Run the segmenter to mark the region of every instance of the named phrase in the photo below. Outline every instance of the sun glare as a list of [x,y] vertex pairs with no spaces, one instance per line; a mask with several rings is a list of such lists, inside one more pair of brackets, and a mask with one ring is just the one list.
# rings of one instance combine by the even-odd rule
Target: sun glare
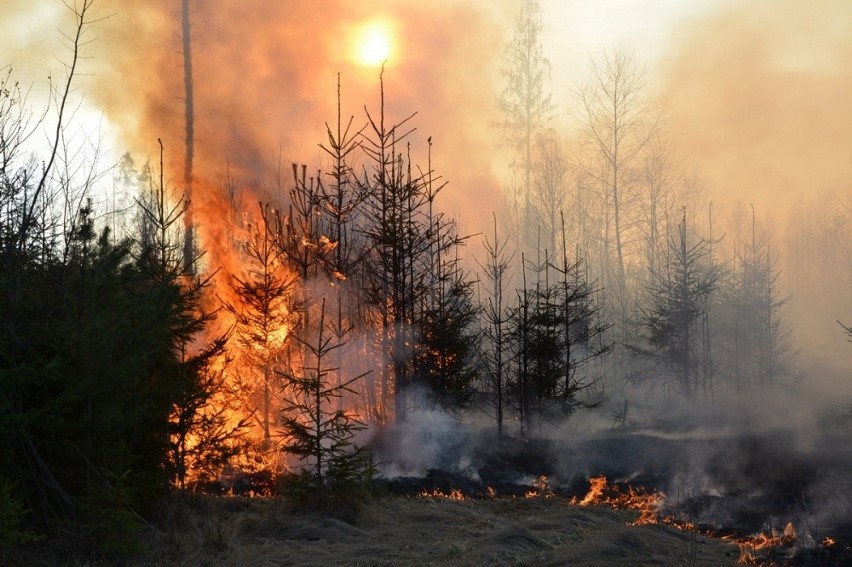
[[378,66],[390,58],[392,47],[392,31],[387,23],[374,21],[362,25],[356,35],[354,50],[356,61],[360,64],[366,66]]

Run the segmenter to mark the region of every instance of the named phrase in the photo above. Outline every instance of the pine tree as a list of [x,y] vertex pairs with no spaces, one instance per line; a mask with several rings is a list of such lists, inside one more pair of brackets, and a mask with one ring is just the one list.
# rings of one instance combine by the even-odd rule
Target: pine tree
[[425,306],[418,315],[419,332],[414,361],[415,383],[424,385],[433,398],[444,408],[459,410],[467,409],[472,399],[477,371],[473,363],[478,341],[473,329],[478,313],[473,301],[473,282],[460,265],[460,258],[456,255],[449,257],[460,246],[451,224],[444,224],[439,218],[432,225],[437,234],[435,243],[436,253],[434,280],[430,282],[426,293]]
[[[517,291],[518,303],[511,309],[510,330],[514,376],[509,382],[513,403],[518,410],[523,436],[542,425],[545,420],[561,421],[581,408],[595,407],[599,402],[583,398],[580,394],[597,384],[597,377],[589,373],[590,362],[603,358],[611,349],[603,336],[608,326],[600,320],[600,312],[593,299],[594,289],[584,278],[580,271],[581,261],[569,262],[567,254],[567,238],[563,227],[563,257],[559,266],[552,262],[547,251],[542,262],[532,265],[524,260],[523,289]],[[535,275],[534,282],[527,287],[527,271]]]
[[339,408],[337,400],[344,395],[354,393],[351,386],[366,374],[343,380],[341,384],[333,383],[330,378],[338,369],[329,366],[328,360],[335,351],[344,347],[344,343],[333,343],[333,334],[328,332],[325,317],[325,299],[320,302],[317,339],[303,344],[311,353],[310,364],[303,367],[300,372],[285,372],[280,374],[288,387],[284,389],[281,422],[285,439],[284,450],[297,456],[303,465],[302,471],[291,486],[299,497],[313,497],[327,495],[346,495],[347,491],[365,488],[374,473],[369,454],[354,442],[355,435],[367,426],[351,413]]
[[170,354],[162,360],[161,387],[169,391],[169,420],[163,438],[166,445],[162,464],[172,485],[184,491],[189,480],[196,482],[213,479],[227,460],[242,450],[241,438],[246,424],[245,419],[232,423],[226,414],[226,408],[218,400],[224,389],[224,376],[213,367],[222,359],[229,336],[222,336],[198,347],[194,346],[198,338],[215,318],[215,314],[201,307],[210,279],[197,276],[198,256],[187,256],[184,216],[190,206],[185,195],[170,204],[164,177],[163,147],[160,143],[160,171],[156,182],[148,175],[149,187],[139,200],[140,218],[137,265],[155,284],[150,290],[158,295],[155,303],[167,306],[171,311],[166,319],[170,333]]
[[496,105],[504,117],[499,125],[503,131],[508,145],[518,153],[522,181],[518,217],[518,242],[522,247],[530,235],[526,233],[533,221],[531,204],[534,169],[534,146],[538,136],[555,113],[555,108],[547,91],[547,84],[550,79],[551,67],[542,50],[542,10],[539,2],[535,0],[523,0],[520,11],[515,21],[512,38],[504,47],[502,72],[507,83]]
[[[330,239],[328,244],[322,246],[320,259],[323,271],[336,298],[336,309],[332,319],[332,328],[337,342],[345,342],[356,326],[361,313],[363,270],[359,266],[367,253],[362,236],[356,229],[356,224],[361,216],[363,203],[367,196],[358,181],[350,163],[361,149],[359,139],[364,129],[353,131],[354,116],[344,125],[342,116],[340,77],[338,73],[337,114],[335,125],[326,124],[328,142],[319,146],[331,160],[331,171],[326,174],[326,182],[319,185],[318,208],[321,212],[320,231]],[[365,410],[369,411],[376,406],[374,383],[371,374],[367,377]],[[337,384],[342,383],[344,362],[342,348],[337,352]],[[339,403],[342,410],[344,401],[341,396]]]
[[709,304],[708,298],[717,288],[718,268],[707,262],[709,253],[709,241],[691,236],[688,230],[685,210],[683,218],[669,244],[670,256],[668,263],[660,273],[655,274],[655,282],[649,289],[649,306],[643,310],[643,323],[649,348],[637,348],[638,352],[651,356],[656,363],[664,385],[671,388],[690,400],[694,399],[700,394],[709,395],[702,370],[703,362],[702,324]]
[[262,430],[263,442],[267,446],[271,443],[273,426],[275,422],[274,395],[279,388],[276,378],[281,356],[297,322],[296,316],[298,312],[295,296],[296,291],[295,280],[284,268],[271,223],[272,215],[268,205],[260,205],[259,222],[245,245],[246,254],[250,264],[245,278],[235,277],[232,286],[239,302],[225,304],[236,320],[236,334],[244,348],[243,355],[255,375],[249,380],[248,389],[255,393],[254,409],[258,410],[258,423]]
[[503,438],[504,423],[507,406],[507,394],[506,389],[509,359],[505,352],[509,341],[507,324],[509,323],[508,305],[504,297],[508,270],[512,261],[512,256],[506,256],[507,241],[498,238],[496,214],[494,217],[494,232],[493,239],[485,238],[484,245],[486,256],[485,262],[479,264],[484,276],[486,291],[486,301],[481,309],[483,341],[483,388],[488,398],[489,404],[493,406],[498,438]]
[[724,370],[736,395],[746,395],[780,382],[792,376],[796,352],[792,345],[791,330],[786,310],[789,297],[779,297],[777,258],[772,249],[770,236],[765,232],[760,232],[753,207],[751,228],[748,234],[739,238],[731,266],[725,273],[721,288],[720,310],[724,316],[718,325],[727,364]]
[[580,393],[596,385],[599,377],[588,375],[588,367],[594,361],[601,360],[611,351],[612,345],[605,340],[606,332],[611,325],[601,320],[601,308],[595,301],[595,289],[581,272],[582,260],[569,261],[567,238],[564,216],[561,216],[562,230],[562,264],[552,266],[560,276],[556,284],[559,295],[558,313],[562,333],[564,360],[562,366],[564,375],[560,394],[562,411],[570,415],[577,409],[591,405],[579,400]]
[[384,84],[380,78],[380,107],[377,116],[368,113],[368,123],[362,143],[370,167],[362,183],[366,199],[364,203],[364,224],[361,229],[368,251],[364,261],[367,282],[365,298],[373,310],[377,322],[381,364],[379,406],[375,412],[382,421],[393,415],[397,420],[404,420],[407,393],[414,381],[413,357],[416,338],[418,309],[424,304],[426,283],[431,276],[424,269],[435,250],[430,247],[435,237],[428,223],[427,212],[429,202],[424,185],[424,174],[414,174],[409,153],[400,149],[412,130],[406,130],[413,114],[390,126],[386,124]]
[[172,404],[166,466],[171,484],[181,490],[186,490],[189,479],[195,484],[214,480],[229,461],[243,451],[244,435],[248,419],[244,417],[233,425],[225,405],[217,403],[216,396],[225,390],[225,371],[215,369],[216,362],[225,356],[226,336],[214,341],[201,352],[183,361],[179,375],[178,393]]

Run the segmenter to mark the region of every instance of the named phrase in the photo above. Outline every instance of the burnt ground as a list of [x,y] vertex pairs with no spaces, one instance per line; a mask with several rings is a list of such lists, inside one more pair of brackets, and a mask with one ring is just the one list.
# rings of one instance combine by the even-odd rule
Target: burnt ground
[[[500,496],[522,496],[541,474],[548,477],[549,490],[560,497],[582,497],[589,488],[589,477],[603,475],[617,484],[665,492],[667,499],[658,514],[691,522],[704,531],[741,538],[759,534],[782,533],[790,523],[797,534],[797,544],[761,557],[768,564],[815,565],[852,565],[852,449],[847,441],[849,430],[827,424],[822,431],[805,439],[795,431],[782,429],[718,434],[686,432],[666,427],[671,433],[657,433],[661,430],[611,430],[569,441],[480,440],[456,446],[467,457],[462,461],[455,455],[446,455],[447,466],[427,471],[423,476],[393,478],[385,481],[391,492],[409,495],[437,490],[448,494],[454,488],[473,498],[487,496],[490,487]],[[837,543],[832,547],[820,545],[829,537]],[[463,468],[453,466],[454,462],[464,462]]]

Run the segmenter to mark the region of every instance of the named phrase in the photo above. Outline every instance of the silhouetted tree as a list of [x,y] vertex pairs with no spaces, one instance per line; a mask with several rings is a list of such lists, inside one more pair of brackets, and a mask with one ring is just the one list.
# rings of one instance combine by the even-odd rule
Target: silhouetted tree
[[297,323],[296,280],[286,270],[270,224],[272,220],[269,205],[260,205],[259,221],[245,245],[246,256],[250,264],[245,278],[235,277],[232,286],[238,301],[226,304],[226,308],[233,313],[236,320],[236,333],[244,348],[243,354],[256,375],[250,383],[249,388],[260,395],[255,409],[259,410],[258,418],[265,444],[271,443],[274,420],[273,397],[278,388],[276,374],[284,348]]
[[519,245],[523,246],[532,234],[528,232],[532,222],[531,205],[534,170],[534,152],[536,140],[554,114],[555,108],[547,91],[547,84],[550,79],[551,65],[543,53],[541,36],[542,30],[542,13],[540,3],[535,0],[523,0],[520,11],[515,21],[512,39],[504,46],[502,70],[506,85],[496,104],[503,116],[499,125],[503,131],[507,144],[517,152],[520,160],[521,184],[520,210],[516,212],[519,225],[516,229]]
[[792,374],[796,352],[792,344],[790,324],[785,310],[789,297],[779,297],[777,260],[772,250],[770,236],[765,233],[759,233],[755,213],[752,207],[752,222],[748,235],[739,239],[732,267],[725,280],[726,286],[723,290],[728,316],[724,319],[722,331],[726,339],[729,365],[727,372],[732,379],[737,393],[748,393],[752,388],[762,389]]
[[653,357],[665,386],[670,387],[688,399],[694,399],[701,393],[707,394],[703,368],[702,334],[704,317],[709,304],[708,298],[716,288],[718,273],[717,267],[708,263],[709,241],[691,236],[688,230],[685,210],[684,215],[669,243],[670,256],[668,262],[655,276],[655,283],[649,289],[649,305],[643,311],[643,322],[649,347],[640,351]]
[[[601,228],[600,281],[607,291],[608,307],[618,335],[618,343],[625,345],[630,337],[631,327],[630,307],[631,302],[628,278],[629,245],[634,239],[632,235],[635,225],[631,207],[635,190],[633,170],[638,168],[641,157],[657,129],[658,117],[651,112],[645,96],[645,72],[636,69],[632,53],[620,51],[593,60],[591,78],[579,88],[581,108],[579,117],[585,133],[588,149],[581,162],[581,169],[590,182],[588,188],[601,206],[598,212]],[[619,367],[626,367],[625,360],[620,360]]]
[[354,443],[356,432],[364,429],[366,425],[352,413],[338,408],[337,399],[348,393],[353,395],[352,385],[365,374],[344,380],[340,384],[332,383],[330,376],[338,370],[328,365],[328,359],[336,350],[344,347],[344,343],[333,343],[333,334],[327,333],[325,316],[325,299],[320,302],[317,325],[318,334],[315,340],[305,344],[312,354],[309,366],[304,366],[300,372],[286,372],[280,373],[288,387],[284,390],[281,422],[285,437],[284,450],[296,455],[304,465],[301,475],[293,487],[301,496],[327,493],[340,494],[355,487],[363,487],[372,477],[374,472],[368,452]]
[[502,439],[507,403],[506,389],[507,369],[510,358],[505,352],[508,342],[508,332],[507,325],[509,321],[508,304],[504,298],[507,276],[512,260],[511,256],[506,255],[507,241],[498,237],[496,215],[494,215],[494,230],[493,239],[485,238],[484,245],[486,256],[484,263],[478,263],[482,271],[486,293],[481,311],[483,334],[482,355],[484,390],[494,410],[494,416],[497,426],[498,437]]
[[432,224],[433,230],[437,232],[435,240],[436,259],[430,270],[434,277],[426,291],[425,303],[417,316],[419,330],[414,362],[415,382],[425,386],[434,398],[445,408],[466,409],[470,403],[474,390],[477,372],[474,362],[478,341],[474,326],[478,313],[473,301],[473,290],[474,282],[462,268],[458,254],[459,241],[452,224],[436,219]]
[[600,360],[610,352],[612,345],[607,342],[606,335],[609,324],[603,321],[600,307],[595,300],[595,289],[581,270],[582,259],[569,260],[567,234],[564,218],[562,215],[562,256],[560,264],[551,266],[556,270],[559,278],[556,283],[558,294],[558,314],[561,326],[564,357],[562,366],[564,374],[559,394],[562,411],[570,415],[576,409],[591,405],[579,399],[581,392],[594,386],[598,380],[598,376],[591,376],[587,369],[593,361]]
[[380,419],[388,419],[387,404],[392,399],[396,420],[405,419],[405,391],[414,381],[413,359],[417,327],[417,311],[423,304],[429,274],[423,271],[430,255],[430,244],[433,238],[427,219],[428,199],[424,189],[423,175],[413,173],[407,148],[404,154],[398,147],[411,132],[406,126],[412,115],[391,126],[385,125],[384,86],[382,81],[379,114],[374,117],[368,112],[368,125],[362,143],[370,168],[365,174],[364,191],[368,196],[364,203],[365,220],[361,230],[367,242],[368,254],[365,259],[367,282],[366,299],[374,310],[379,334],[381,374],[381,408],[377,413]]
[[185,490],[190,479],[195,483],[215,480],[229,460],[240,454],[244,448],[243,436],[248,424],[248,417],[244,417],[233,423],[228,411],[228,406],[219,402],[216,397],[226,391],[226,376],[223,370],[215,370],[215,364],[225,356],[224,348],[228,338],[222,337],[209,345],[201,352],[185,360],[178,375],[177,394],[172,404],[168,445],[168,458],[165,463],[172,484],[180,490]]
[[[344,125],[342,118],[340,78],[338,73],[337,115],[334,127],[326,123],[328,142],[319,146],[331,160],[331,170],[326,175],[327,182],[319,184],[318,199],[318,208],[322,216],[320,231],[330,238],[330,242],[321,248],[321,264],[335,298],[336,308],[329,319],[337,342],[344,343],[355,328],[361,315],[363,272],[359,266],[367,252],[362,235],[356,228],[362,213],[361,208],[367,196],[358,180],[350,162],[354,159],[360,149],[360,136],[363,130],[353,131],[354,116]],[[371,373],[367,377],[365,390],[368,408],[376,408],[375,391]],[[338,348],[337,371],[338,383],[342,383],[344,363],[343,350]],[[341,410],[344,402],[342,395],[338,400]]]
[[551,261],[548,252],[538,264],[525,263],[523,282],[527,282],[527,273],[534,274],[534,282],[517,292],[518,303],[511,311],[511,333],[515,373],[510,383],[513,402],[519,413],[523,435],[550,419],[560,421],[580,408],[597,406],[599,400],[584,399],[582,393],[596,384],[599,379],[588,371],[590,363],[605,356],[611,350],[604,334],[608,326],[601,321],[599,309],[594,300],[594,290],[580,271],[581,261],[568,261],[566,231],[563,227],[563,256],[559,264]]
[[165,441],[167,445],[163,466],[172,484],[184,491],[188,479],[209,480],[218,474],[218,468],[241,450],[239,439],[246,424],[244,419],[233,423],[228,419],[225,408],[216,398],[224,393],[224,376],[212,368],[223,356],[228,336],[217,337],[208,344],[197,347],[198,337],[215,318],[215,314],[201,307],[210,280],[187,272],[187,265],[195,265],[199,258],[187,255],[183,217],[189,206],[184,194],[174,203],[168,198],[164,175],[163,146],[160,142],[160,170],[156,181],[148,174],[149,187],[140,196],[138,207],[141,212],[137,261],[140,267],[157,285],[163,295],[158,301],[172,303],[174,311],[166,321],[169,325],[172,355],[164,360],[162,387],[168,390],[170,398],[170,411]]

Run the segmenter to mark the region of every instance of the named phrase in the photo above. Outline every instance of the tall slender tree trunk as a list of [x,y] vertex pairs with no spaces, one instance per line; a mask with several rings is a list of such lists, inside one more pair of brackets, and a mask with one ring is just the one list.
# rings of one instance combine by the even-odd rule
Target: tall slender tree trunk
[[184,272],[189,273],[194,273],[194,238],[192,196],[194,149],[194,101],[191,44],[191,25],[189,9],[189,0],[182,0],[182,29],[184,72],[185,102],[185,145],[184,186],[185,196],[188,206],[184,215],[184,232],[183,258]]

